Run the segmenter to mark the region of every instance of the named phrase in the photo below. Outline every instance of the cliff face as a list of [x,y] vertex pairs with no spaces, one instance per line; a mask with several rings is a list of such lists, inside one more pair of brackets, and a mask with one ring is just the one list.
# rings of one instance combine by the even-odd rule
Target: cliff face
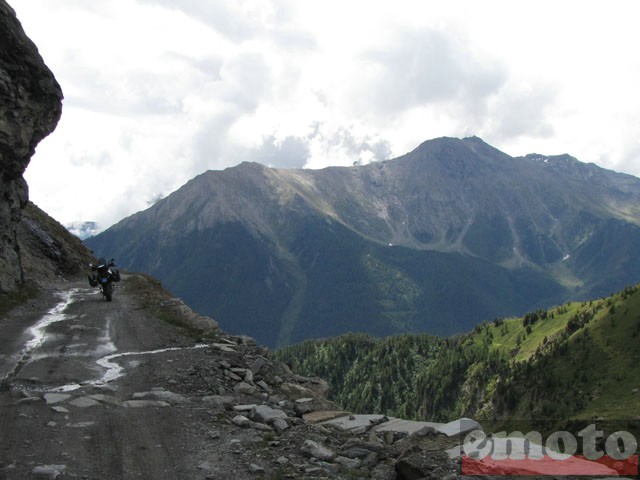
[[33,42],[27,37],[13,10],[4,0],[0,0],[0,293],[12,291],[24,282],[24,272],[18,239],[18,226],[28,201],[28,188],[23,175],[38,142],[54,130],[61,115],[63,94],[59,85],[51,72],[45,64]]

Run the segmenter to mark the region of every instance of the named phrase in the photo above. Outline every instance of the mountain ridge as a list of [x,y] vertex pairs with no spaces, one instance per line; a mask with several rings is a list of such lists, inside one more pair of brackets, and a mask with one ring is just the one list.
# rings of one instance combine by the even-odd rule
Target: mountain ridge
[[131,216],[84,243],[107,256],[116,255],[128,268],[150,272],[202,311],[235,332],[254,331],[257,339],[273,347],[315,336],[373,330],[378,336],[415,330],[443,334],[459,333],[488,318],[520,313],[568,300],[594,297],[638,280],[640,239],[640,179],[587,165],[567,155],[511,157],[476,137],[457,139],[447,137],[428,141],[397,159],[355,167],[328,167],[320,170],[276,169],[256,163],[245,163],[219,171],[206,171],[148,209]]

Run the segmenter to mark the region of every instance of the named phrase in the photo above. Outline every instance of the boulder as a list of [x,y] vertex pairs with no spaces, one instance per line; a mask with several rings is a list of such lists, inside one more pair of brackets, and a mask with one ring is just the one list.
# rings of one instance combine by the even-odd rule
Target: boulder
[[270,424],[272,422],[276,419],[285,419],[289,416],[283,411],[278,409],[272,408],[266,405],[257,405],[251,409],[250,417],[252,420],[266,424]]

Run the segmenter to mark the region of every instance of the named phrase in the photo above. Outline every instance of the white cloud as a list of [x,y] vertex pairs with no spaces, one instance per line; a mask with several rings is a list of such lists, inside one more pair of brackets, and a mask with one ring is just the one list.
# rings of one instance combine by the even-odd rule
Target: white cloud
[[[640,14],[640,4],[632,0],[618,0],[613,4],[568,0],[564,2],[492,0],[476,1],[369,0],[302,2],[291,0],[104,0],[98,3],[81,0],[10,0],[25,28],[61,84],[65,97],[62,119],[56,131],[41,143],[27,173],[32,199],[61,222],[97,220],[103,228],[167,194],[204,170],[224,168],[248,160],[279,167],[350,165],[399,156],[433,137],[478,135],[510,155],[570,153],[581,160],[639,175],[640,101],[640,60],[635,51],[640,35],[635,23]],[[97,194],[99,184],[108,183],[111,200],[107,201]]]
[[[409,32],[403,31],[400,38],[392,45],[380,50],[368,52],[365,56],[363,68],[367,74],[364,81],[368,98],[376,99],[371,105],[377,109],[379,115],[394,114],[426,104],[436,104],[464,99],[482,103],[486,96],[496,93],[504,81],[504,74],[500,65],[489,59],[476,58],[462,45],[458,45],[456,40],[443,31],[423,29]],[[357,91],[362,85],[352,85],[353,92]]]

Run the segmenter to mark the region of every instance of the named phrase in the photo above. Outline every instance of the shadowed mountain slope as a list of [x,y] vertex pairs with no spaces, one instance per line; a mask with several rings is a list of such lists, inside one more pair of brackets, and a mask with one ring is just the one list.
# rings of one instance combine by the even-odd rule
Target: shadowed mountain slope
[[597,297],[640,279],[640,179],[582,163],[568,155],[511,157],[475,137],[463,139],[442,138],[426,142],[398,159],[356,167],[333,167],[320,170],[283,170],[248,162],[222,171],[207,171],[149,209],[128,218],[85,242],[101,256],[115,256],[127,268],[151,272],[198,310],[219,320],[224,328],[234,332],[251,332],[258,340],[272,346],[359,330],[378,335],[409,332],[448,334],[464,331],[481,321],[569,300]]

